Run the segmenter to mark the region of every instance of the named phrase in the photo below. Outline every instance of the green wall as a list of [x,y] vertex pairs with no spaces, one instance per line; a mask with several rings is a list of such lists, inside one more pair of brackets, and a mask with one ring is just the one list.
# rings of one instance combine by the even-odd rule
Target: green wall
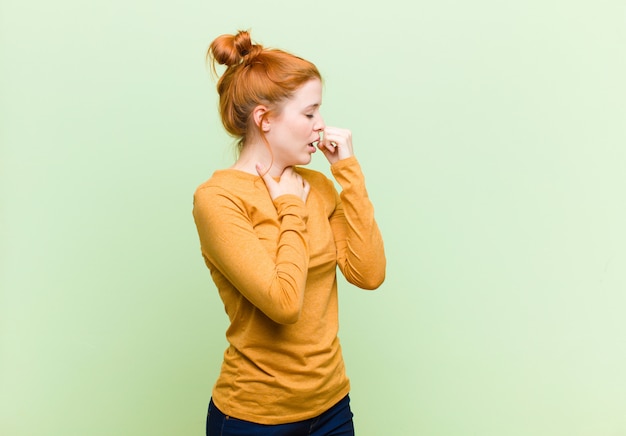
[[[215,85],[203,63],[206,47],[215,36],[248,28],[260,43],[286,49],[316,62],[326,80],[323,110],[327,124],[350,128],[386,242],[389,276],[379,292],[361,292],[343,282],[341,328],[359,436],[401,435],[454,436],[626,436],[626,5],[622,0],[434,1],[343,2],[339,0],[240,2],[113,0],[105,2],[3,0],[0,6],[0,434],[9,436],[202,435],[207,403],[225,345],[226,316],[202,260],[191,214],[193,190],[216,169],[229,165],[233,156],[231,140],[222,132],[217,113]],[[329,173],[323,157],[315,155],[313,167]]]

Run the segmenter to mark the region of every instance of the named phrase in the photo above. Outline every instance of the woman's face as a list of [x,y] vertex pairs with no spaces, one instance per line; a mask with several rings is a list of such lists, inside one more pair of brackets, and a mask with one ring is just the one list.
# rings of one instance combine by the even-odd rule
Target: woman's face
[[316,147],[313,143],[320,140],[320,133],[325,127],[323,119],[319,111],[322,101],[322,89],[321,80],[313,79],[301,86],[290,99],[283,103],[281,113],[269,117],[268,129],[265,134],[273,152],[274,164],[283,168],[290,166],[308,164],[311,160],[311,155],[316,151]]

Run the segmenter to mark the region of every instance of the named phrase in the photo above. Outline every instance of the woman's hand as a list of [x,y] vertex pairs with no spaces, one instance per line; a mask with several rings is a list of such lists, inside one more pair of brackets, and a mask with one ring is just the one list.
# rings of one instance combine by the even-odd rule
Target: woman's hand
[[283,172],[278,181],[275,180],[261,164],[257,164],[256,169],[258,173],[263,179],[271,197],[273,200],[282,195],[295,195],[302,199],[305,203],[310,190],[310,184],[305,180],[291,167],[287,167]]
[[331,164],[343,159],[353,156],[352,135],[351,130],[327,126],[323,132],[322,138],[318,144],[318,147],[323,153]]

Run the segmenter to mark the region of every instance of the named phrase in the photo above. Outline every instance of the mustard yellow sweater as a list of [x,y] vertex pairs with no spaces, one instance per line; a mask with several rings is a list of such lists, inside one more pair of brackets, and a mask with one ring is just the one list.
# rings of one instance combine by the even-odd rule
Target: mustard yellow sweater
[[223,301],[231,323],[225,335],[230,345],[225,352],[220,375],[213,389],[212,398],[218,408],[232,417],[263,424],[281,424],[315,417],[330,408],[349,392],[349,381],[345,372],[338,334],[337,265],[349,282],[364,289],[375,289],[384,281],[386,263],[382,240],[366,190],[363,176],[356,158],[350,157],[331,165],[331,172],[343,189],[339,196],[333,182],[319,172],[301,168],[296,169],[312,186],[306,202],[294,195],[283,195],[272,201],[262,179],[258,176],[232,169],[219,170],[195,191],[193,213],[200,240],[202,254]]

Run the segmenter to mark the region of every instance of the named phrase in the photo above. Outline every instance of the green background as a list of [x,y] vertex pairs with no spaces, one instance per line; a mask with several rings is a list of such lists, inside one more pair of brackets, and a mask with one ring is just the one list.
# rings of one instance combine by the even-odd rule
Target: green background
[[[0,7],[0,240],[0,433],[4,436],[203,435],[206,405],[221,362],[227,318],[201,257],[191,213],[193,190],[215,170],[233,162],[233,146],[218,122],[216,87],[204,63],[205,48],[217,35],[249,28],[257,42],[291,51],[316,63],[326,79],[323,110],[327,124],[351,129],[386,243],[388,270],[386,284],[372,294],[341,283],[341,336],[352,387],[352,403],[358,435],[501,436],[626,436],[626,4],[621,0],[510,0],[343,2],[339,0],[239,2],[115,0],[105,2],[1,0]],[[328,174],[327,164],[319,153],[311,166]]]

